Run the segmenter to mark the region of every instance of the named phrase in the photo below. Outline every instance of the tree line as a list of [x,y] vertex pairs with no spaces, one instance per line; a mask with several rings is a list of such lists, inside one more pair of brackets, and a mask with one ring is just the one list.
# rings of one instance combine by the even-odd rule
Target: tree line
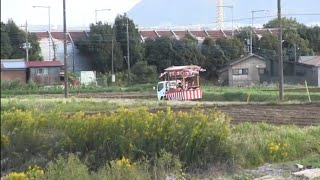
[[[26,58],[26,49],[25,51],[26,45],[26,32],[21,29],[16,25],[14,21],[10,19],[7,23],[1,22],[1,59],[19,59]],[[29,59],[32,60],[42,60],[40,46],[36,36],[35,33],[29,33],[28,31],[28,35],[29,49]]]
[[[229,62],[247,54],[248,40],[250,37],[250,27],[244,27],[240,29],[240,33],[232,38],[230,37],[217,39],[205,38],[203,42],[199,44],[198,40],[187,34],[184,38],[179,40],[175,38],[167,37],[159,37],[155,39],[147,39],[142,43],[138,29],[134,22],[125,15],[118,15],[115,20],[113,25],[100,22],[90,25],[90,30],[89,37],[78,42],[77,45],[81,52],[91,56],[93,64],[97,71],[104,73],[110,72],[112,67],[112,56],[113,58],[115,72],[126,72],[128,67],[127,57],[127,35],[126,28],[128,22],[130,61],[132,68],[132,75],[136,82],[147,82],[153,79],[166,68],[170,66],[186,65],[193,64],[199,65],[206,69],[205,78],[212,80],[217,78],[217,70],[221,68]],[[319,54],[320,50],[320,26],[308,27],[291,18],[283,18],[283,49],[285,61],[293,61],[298,58],[295,57],[294,46],[297,56],[312,55]],[[261,56],[267,59],[272,59],[277,60],[278,43],[278,39],[277,35],[271,33],[260,37],[253,35],[253,53]],[[278,28],[278,19],[273,19],[264,25],[264,28]]]

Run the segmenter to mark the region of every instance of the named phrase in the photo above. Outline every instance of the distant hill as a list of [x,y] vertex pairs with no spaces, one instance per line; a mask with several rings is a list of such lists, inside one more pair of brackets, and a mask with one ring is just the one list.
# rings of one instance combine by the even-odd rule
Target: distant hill
[[[196,24],[210,24],[215,26],[214,22],[216,21],[216,0],[147,0],[143,0],[139,3],[128,12],[129,17],[133,19],[135,23],[139,25],[139,27],[166,26],[174,26]],[[235,25],[247,25],[251,24],[251,10],[269,9],[269,13],[256,13],[255,16],[268,16],[276,15],[277,9],[277,0],[225,0],[223,5],[234,5],[234,19],[239,19],[248,18],[250,19],[235,22]],[[302,0],[298,1],[288,0],[282,0],[282,8],[283,14],[292,14],[319,13],[320,1],[318,0]],[[308,24],[315,23],[320,23],[320,15],[314,16],[308,16],[296,15],[292,17],[296,17],[298,21]],[[265,18],[255,19],[255,24],[259,24],[262,25],[272,18]],[[231,9],[224,8],[225,14],[225,20],[231,20]]]

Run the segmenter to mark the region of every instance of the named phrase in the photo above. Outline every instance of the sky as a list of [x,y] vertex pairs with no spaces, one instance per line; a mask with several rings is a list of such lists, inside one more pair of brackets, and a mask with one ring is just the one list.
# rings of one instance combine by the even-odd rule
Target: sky
[[[63,0],[1,0],[1,21],[6,23],[9,18],[12,18],[17,25],[25,24],[26,20],[28,21],[28,24],[39,25],[48,25],[49,21],[48,8],[34,8],[31,6],[50,6],[50,19],[52,26],[63,25]],[[66,10],[67,26],[87,26],[91,23],[95,22],[95,9],[112,9],[109,11],[97,11],[97,20],[112,23],[117,14],[122,14],[126,12],[132,8],[136,4],[141,0],[66,0]]]
[[[216,0],[126,0],[66,0],[67,28],[72,27],[83,27],[95,22],[95,9],[112,9],[109,11],[97,11],[97,21],[112,23],[117,14],[122,14],[128,11],[129,18],[133,18],[134,22],[138,24],[139,28],[165,25],[174,26],[194,24],[209,24],[216,21]],[[10,17],[19,25],[25,24],[27,19],[29,25],[49,25],[48,8],[34,8],[31,6],[50,6],[51,11],[50,16],[51,26],[53,31],[59,24],[60,30],[63,23],[63,0],[1,0],[1,21],[6,22]],[[234,5],[234,18],[251,18],[251,10],[256,9],[262,9],[267,8],[271,10],[267,13],[257,13],[257,16],[265,16],[276,15],[276,0],[224,0],[224,5]],[[320,13],[319,9],[320,5],[320,0],[282,0],[282,11],[284,14],[289,13]],[[320,24],[320,16],[297,16],[299,21],[308,24]],[[247,25],[251,23],[250,19],[246,21],[235,22],[235,26]],[[255,25],[261,25],[270,19],[255,19]],[[225,20],[231,20],[230,9],[225,9]],[[186,13],[188,8],[195,13]],[[203,5],[199,5],[202,1]],[[177,8],[183,6],[183,8]]]
[[[203,27],[216,27],[217,15],[216,10],[217,0],[143,0],[129,11],[129,17],[133,18],[135,22],[141,27],[146,27],[146,29],[150,28],[163,27],[170,28],[180,26],[185,29],[186,26]],[[251,10],[269,10],[266,12],[256,12],[254,15],[254,27],[260,27],[271,19],[276,18],[277,12],[277,0],[223,0],[225,6],[233,6],[234,20],[235,18],[234,25],[236,27],[247,26],[251,25]],[[304,23],[308,25],[316,24],[320,25],[320,13],[319,9],[320,5],[320,0],[281,0],[282,12],[283,16],[297,18],[298,22]],[[224,14],[225,26],[230,29],[232,20],[232,8],[224,8]],[[312,13],[317,13],[317,16],[303,15],[301,14],[310,14]],[[148,18],[144,17],[148,14]]]

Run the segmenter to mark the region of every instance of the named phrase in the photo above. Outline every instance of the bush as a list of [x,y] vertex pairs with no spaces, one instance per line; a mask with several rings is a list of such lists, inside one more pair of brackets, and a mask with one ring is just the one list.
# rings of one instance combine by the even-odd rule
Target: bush
[[49,180],[58,180],[56,179],[63,180],[68,180],[72,179],[83,180],[89,180],[90,178],[87,166],[81,162],[79,158],[76,156],[72,154],[71,154],[65,159],[61,156],[60,156],[54,161],[48,163],[48,166],[46,174],[46,179]]
[[29,165],[23,162],[37,161],[37,164],[43,164],[60,154],[79,153],[80,157],[87,159],[90,168],[96,169],[102,165],[106,161],[119,158],[124,156],[134,160],[143,157],[152,157],[163,150],[178,156],[183,161],[191,165],[195,165],[206,164],[226,154],[225,144],[229,134],[229,119],[224,113],[213,111],[205,113],[201,110],[195,110],[190,113],[174,113],[169,109],[165,112],[149,113],[146,108],[139,108],[135,110],[130,110],[121,108],[116,111],[118,112],[107,115],[96,114],[98,115],[85,116],[81,111],[71,116],[67,116],[56,112],[42,113],[35,111],[29,111],[11,110],[1,114],[1,118],[2,124],[1,129],[3,134],[9,137],[10,141],[9,145],[4,157],[9,157],[13,160],[8,164],[7,168],[21,167],[24,164]]
[[28,180],[28,178],[26,174],[22,172],[23,173],[13,172],[11,173],[10,173],[7,175],[5,177],[6,180]]
[[157,71],[155,66],[149,66],[146,61],[140,61],[136,63],[132,68],[133,83],[139,84],[148,83],[153,83],[157,82],[158,78],[158,76]]

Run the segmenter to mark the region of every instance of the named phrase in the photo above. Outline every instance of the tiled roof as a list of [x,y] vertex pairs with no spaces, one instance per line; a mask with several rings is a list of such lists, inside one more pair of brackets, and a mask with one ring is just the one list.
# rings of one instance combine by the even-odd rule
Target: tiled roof
[[[203,39],[207,37],[217,38],[230,37],[232,36],[232,30],[206,30],[208,31],[202,30],[190,30],[188,33],[188,30],[140,30],[139,32],[142,39],[142,40],[149,39],[154,39],[160,36],[161,37],[171,37],[180,39],[185,37],[186,35],[191,33],[196,39]],[[87,38],[87,34],[90,35],[90,32],[80,31],[71,31],[69,33],[73,41],[77,41],[83,38]],[[278,35],[278,29],[276,28],[270,28],[268,29],[255,29],[254,32],[255,33],[262,36],[268,34]],[[51,32],[51,36],[55,39],[63,40],[64,36],[63,32]],[[35,32],[36,35],[38,39],[48,38],[48,32]],[[234,35],[240,34],[239,33],[238,29],[234,29]],[[68,37],[68,41],[70,41],[69,35]]]
[[210,36],[210,37],[215,38],[220,38],[225,37],[223,32],[220,30],[209,30],[207,31]]
[[[224,30],[223,33],[224,31],[225,35],[231,37],[232,35],[232,30]],[[236,35],[240,33],[238,31],[234,29],[233,33],[235,34],[233,35]]]
[[63,63],[60,61],[28,61],[27,63],[26,61],[27,67],[56,67],[63,66]]
[[[72,31],[74,32],[69,32],[70,35],[73,41],[77,41],[83,38],[87,37],[84,31]],[[62,32],[51,32],[51,35],[53,39],[64,40],[64,33]],[[35,32],[36,36],[38,39],[49,38],[49,36],[48,32]],[[70,41],[69,35],[68,37],[67,35],[67,40]]]
[[27,66],[26,65],[25,61],[22,59],[11,59],[13,60],[7,59],[9,60],[5,59],[7,60],[1,60],[1,69],[26,69]]
[[186,37],[188,35],[190,35],[188,31],[173,31],[174,33],[178,38],[178,39],[182,39]]
[[313,58],[311,58],[307,60],[301,62],[301,63],[315,66],[319,66],[320,68],[320,56],[316,56]]
[[165,31],[156,31],[160,36],[161,37],[174,37],[174,34],[169,30]]
[[139,31],[140,35],[144,38],[152,39],[156,39],[158,36],[156,32],[154,31]]
[[86,32],[81,31],[83,32],[69,32],[70,35],[73,40],[74,41],[78,41],[82,39],[82,38],[86,38],[87,37],[85,33]]
[[203,38],[208,37],[207,33],[203,30],[204,31],[190,31],[191,34],[196,37],[199,37]]

